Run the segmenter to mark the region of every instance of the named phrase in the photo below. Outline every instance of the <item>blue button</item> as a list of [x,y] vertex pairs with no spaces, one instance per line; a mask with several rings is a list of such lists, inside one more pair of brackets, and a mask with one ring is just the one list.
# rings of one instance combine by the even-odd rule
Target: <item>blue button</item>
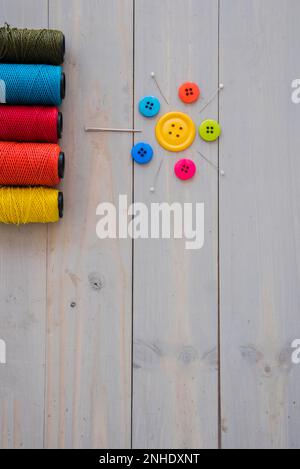
[[155,116],[159,113],[160,109],[160,103],[158,99],[156,97],[152,96],[146,96],[140,100],[139,105],[139,110],[142,115],[148,118],[154,117]]
[[141,164],[145,164],[149,162],[152,159],[153,155],[153,150],[152,148],[149,144],[141,142],[135,145],[132,149],[131,153],[132,157],[137,163]]

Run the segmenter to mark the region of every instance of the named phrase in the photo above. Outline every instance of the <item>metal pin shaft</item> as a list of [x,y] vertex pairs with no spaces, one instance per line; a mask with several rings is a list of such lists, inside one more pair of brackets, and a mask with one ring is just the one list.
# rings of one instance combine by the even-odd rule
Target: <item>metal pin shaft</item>
[[155,83],[161,95],[165,101],[167,105],[168,104],[169,106],[169,103],[159,84],[157,80],[154,72],[151,72],[151,76]]
[[212,102],[221,90],[223,90],[224,86],[221,82],[217,90],[212,94],[208,100],[202,107],[199,112],[200,113]]
[[88,132],[118,132],[137,133],[141,133],[142,131],[143,130],[135,129],[128,129],[110,128],[91,127],[85,127],[85,131]]
[[219,169],[217,165],[216,165],[205,157],[200,151],[197,151],[198,154],[210,165],[217,171],[218,171],[221,176],[225,176],[225,171],[221,169]]

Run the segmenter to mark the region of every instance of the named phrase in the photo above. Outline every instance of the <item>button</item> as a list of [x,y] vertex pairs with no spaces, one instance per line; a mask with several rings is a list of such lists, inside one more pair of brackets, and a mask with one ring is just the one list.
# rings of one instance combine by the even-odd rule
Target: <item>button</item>
[[145,164],[149,162],[152,159],[153,155],[153,150],[152,148],[149,144],[141,142],[135,145],[132,149],[131,153],[132,157],[137,163],[141,164]]
[[140,100],[139,105],[139,110],[141,114],[145,117],[150,118],[155,116],[159,113],[160,109],[160,103],[158,99],[156,97],[152,96],[146,96]]
[[202,122],[199,128],[199,133],[202,139],[206,141],[215,141],[220,136],[221,132],[221,128],[218,122],[214,120],[210,119],[203,122]]
[[183,102],[189,104],[194,102],[197,101],[200,95],[200,90],[197,84],[192,82],[187,82],[183,84],[182,84],[179,89],[178,91],[179,97]]
[[181,159],[175,164],[174,169],[176,175],[179,179],[186,180],[190,179],[194,176],[196,171],[196,167],[195,163],[191,160],[187,159]]
[[174,152],[178,152],[186,149],[193,143],[196,133],[195,125],[189,116],[181,112],[171,112],[162,116],[157,123],[155,133],[156,133],[156,137],[160,145],[167,150]]

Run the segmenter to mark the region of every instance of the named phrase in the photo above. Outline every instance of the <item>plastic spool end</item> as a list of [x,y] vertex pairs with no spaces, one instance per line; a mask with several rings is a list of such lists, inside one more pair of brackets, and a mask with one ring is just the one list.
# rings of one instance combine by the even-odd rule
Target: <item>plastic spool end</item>
[[61,94],[61,99],[64,99],[65,98],[66,90],[66,82],[65,73],[63,72],[62,71],[61,78],[60,90]]
[[62,41],[61,45],[62,53],[62,59],[64,63],[65,52],[66,50],[65,40],[65,36],[66,35],[62,34]]
[[62,138],[63,128],[63,116],[61,112],[58,112],[57,123],[57,135],[58,139],[60,139]]
[[59,217],[62,218],[63,218],[64,206],[64,202],[63,193],[60,191],[58,194],[58,205]]
[[64,178],[65,168],[65,156],[64,152],[61,151],[58,158],[58,176],[61,180],[62,179]]

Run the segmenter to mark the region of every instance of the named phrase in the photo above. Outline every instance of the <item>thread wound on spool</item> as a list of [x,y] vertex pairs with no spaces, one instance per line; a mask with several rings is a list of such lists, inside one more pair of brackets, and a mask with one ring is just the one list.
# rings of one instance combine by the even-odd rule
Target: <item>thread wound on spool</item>
[[63,93],[62,82],[66,81],[62,77],[62,67],[60,66],[37,64],[20,64],[0,63],[0,79],[5,85],[5,104],[35,104],[60,106]]
[[30,106],[20,106],[0,105],[0,140],[6,141],[35,142],[41,142],[56,143],[62,134],[62,115],[56,107]]
[[0,29],[0,61],[8,63],[20,63],[43,64],[59,65],[63,63],[65,51],[65,39],[64,35],[61,31],[48,29],[41,29],[37,30],[31,29],[25,29],[11,28],[8,24]]
[[0,142],[0,185],[14,185],[18,186],[33,185],[54,186],[59,184],[61,178],[58,173],[64,174],[64,155],[61,151],[59,145],[53,144],[30,143]]
[[60,219],[61,207],[59,210],[59,190],[40,187],[30,187],[26,188],[14,187],[2,187],[0,190],[0,223],[21,225],[19,224],[38,223],[49,223],[56,222]]

